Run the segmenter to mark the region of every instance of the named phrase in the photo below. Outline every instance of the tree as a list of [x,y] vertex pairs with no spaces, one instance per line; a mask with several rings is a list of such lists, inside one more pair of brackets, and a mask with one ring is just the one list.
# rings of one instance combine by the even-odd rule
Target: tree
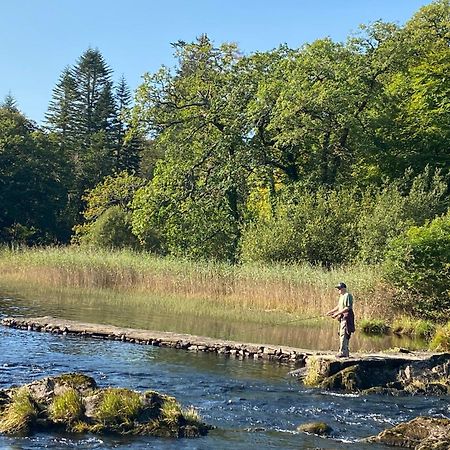
[[374,146],[367,135],[370,109],[376,104],[380,94],[383,76],[392,69],[394,59],[392,55],[392,43],[398,30],[390,24],[377,23],[366,28],[361,36],[352,39],[345,45],[326,39],[318,40],[295,51],[286,51],[284,57],[272,56],[272,62],[258,84],[255,97],[249,104],[248,116],[252,123],[253,142],[258,146],[262,163],[279,171],[287,183],[302,181],[314,186],[324,185],[330,188],[352,181],[352,172],[367,172],[370,162],[368,157]]
[[422,172],[427,165],[448,172],[450,165],[450,158],[448,150],[450,139],[450,81],[447,75],[450,69],[450,4],[448,0],[438,0],[420,9],[407,23],[398,36],[398,46],[401,51],[398,58],[397,70],[384,80],[384,89],[383,102],[373,114],[375,119],[372,124],[372,131],[380,151],[378,160],[383,172],[392,177],[399,177],[408,167],[412,168],[415,174]]
[[17,110],[7,106],[0,109],[0,241],[18,241],[24,243],[46,243],[67,239],[70,230],[64,216],[63,212],[67,204],[67,190],[68,168],[65,160],[59,152],[58,148],[50,138]]
[[117,135],[116,139],[117,145],[115,156],[115,169],[117,173],[125,170],[131,173],[139,173],[140,168],[141,156],[144,145],[144,140],[140,135],[137,129],[131,126],[131,92],[123,75],[116,89],[117,115],[116,131]]
[[98,183],[103,177],[111,172],[113,165],[113,154],[115,142],[115,133],[114,126],[116,118],[116,107],[112,89],[111,70],[106,64],[99,50],[88,49],[79,59],[74,67],[69,67],[64,70],[57,85],[53,91],[53,95],[46,118],[50,130],[56,133],[62,145],[68,152],[74,165],[75,173],[77,177],[78,194]]
[[143,84],[138,90],[136,113],[145,125],[153,140],[152,145],[166,156],[157,166],[152,184],[135,202],[133,229],[142,236],[150,229],[159,228],[165,237],[167,247],[171,253],[230,259],[234,258],[239,238],[242,219],[242,209],[246,175],[244,170],[247,144],[242,133],[243,127],[230,103],[230,99],[233,95],[233,69],[238,59],[237,47],[227,43],[216,49],[206,35],[202,36],[193,43],[177,42],[174,46],[178,64],[175,73],[164,67],[154,75],[147,75]]
[[385,278],[392,283],[397,289],[399,305],[408,311],[421,317],[436,319],[444,321],[448,320],[450,309],[450,211],[445,215],[437,218],[421,227],[412,227],[396,239],[390,243],[387,259],[384,265]]
[[15,99],[10,92],[5,97],[3,102],[0,106],[0,107],[5,109],[6,110],[18,112],[19,111],[17,105],[17,103]]

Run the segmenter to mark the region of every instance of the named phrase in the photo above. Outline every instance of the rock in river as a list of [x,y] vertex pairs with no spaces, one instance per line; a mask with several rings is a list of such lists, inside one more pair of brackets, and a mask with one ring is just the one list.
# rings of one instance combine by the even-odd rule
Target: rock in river
[[80,373],[70,373],[53,377],[49,377],[18,387],[0,390],[0,432],[7,434],[19,434],[24,435],[48,429],[58,429],[72,432],[113,433],[135,435],[150,435],[164,437],[195,437],[206,434],[210,427],[202,422],[197,412],[192,408],[183,410],[175,398],[153,391],[140,392],[121,388],[98,388],[94,379]]
[[384,431],[377,435],[368,439],[369,442],[377,442],[392,446],[406,448],[411,448],[415,450],[446,450],[450,449],[450,419],[442,418],[418,417],[408,422],[402,423]]

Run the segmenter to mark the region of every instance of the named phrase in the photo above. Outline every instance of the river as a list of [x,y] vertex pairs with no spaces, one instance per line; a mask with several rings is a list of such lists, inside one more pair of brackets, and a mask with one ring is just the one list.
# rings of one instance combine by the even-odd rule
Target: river
[[[111,341],[103,341],[73,336],[64,336],[0,328],[0,389],[43,377],[71,371],[80,371],[94,377],[100,386],[121,386],[139,390],[153,389],[176,397],[183,406],[195,405],[206,422],[217,427],[205,437],[197,439],[167,440],[148,437],[131,438],[43,433],[24,438],[0,436],[1,449],[107,449],[246,449],[336,449],[375,450],[387,447],[360,442],[362,438],[375,434],[392,425],[422,415],[450,417],[449,398],[363,396],[337,394],[306,388],[288,374],[289,366],[262,361],[229,359],[213,354],[191,352]],[[323,420],[334,429],[333,438],[322,438],[295,432],[298,424]],[[36,306],[8,297],[0,297],[0,315],[27,315]],[[44,314],[46,309],[41,305],[39,311]]]

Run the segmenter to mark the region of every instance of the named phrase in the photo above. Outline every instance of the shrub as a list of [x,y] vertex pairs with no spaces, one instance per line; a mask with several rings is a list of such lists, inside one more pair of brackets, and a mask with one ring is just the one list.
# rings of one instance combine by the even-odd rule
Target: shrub
[[131,230],[130,219],[130,214],[122,209],[119,205],[115,205],[104,211],[96,221],[92,223],[88,230],[84,235],[80,237],[80,243],[86,245],[101,248],[111,249],[132,248],[138,248],[139,244],[138,240],[133,234]]
[[96,247],[111,248],[138,247],[138,241],[131,231],[130,219],[131,211],[130,206],[136,191],[145,184],[144,179],[131,175],[126,172],[122,172],[114,176],[108,176],[100,183],[86,194],[83,199],[86,203],[86,207],[82,214],[85,222],[74,227],[75,234],[72,238],[72,243],[88,244]]
[[430,339],[435,331],[435,325],[430,321],[419,319],[414,319],[407,317],[401,317],[395,319],[392,326],[392,331],[397,334],[420,337],[426,339]]
[[373,334],[380,335],[389,333],[390,328],[383,320],[379,319],[363,319],[359,322],[359,326],[363,333],[369,334]]
[[356,256],[356,217],[358,209],[358,201],[355,191],[343,189],[338,191],[328,191],[323,189],[313,192],[300,187],[285,190],[279,199],[272,216],[260,218],[246,228],[243,234],[241,244],[241,257],[243,261],[277,262],[282,261],[301,261],[328,266],[349,262]]
[[428,319],[441,320],[448,318],[450,313],[450,210],[446,216],[437,218],[430,223],[422,227],[413,227],[390,244],[383,269],[385,278],[397,289],[399,306],[404,309]]

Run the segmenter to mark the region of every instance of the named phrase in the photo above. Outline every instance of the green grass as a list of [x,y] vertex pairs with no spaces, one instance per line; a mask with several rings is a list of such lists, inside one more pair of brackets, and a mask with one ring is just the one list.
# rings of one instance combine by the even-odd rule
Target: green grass
[[161,420],[169,426],[169,427],[178,425],[180,420],[182,416],[182,412],[180,404],[173,398],[167,398],[164,402],[161,408],[160,414]]
[[83,401],[79,393],[74,388],[69,388],[67,391],[59,395],[55,396],[49,408],[48,415],[55,422],[67,423],[70,424],[81,419],[84,413],[84,408]]
[[127,389],[115,388],[110,388],[103,393],[100,401],[96,409],[96,419],[106,426],[117,425],[128,425],[132,423],[134,419],[138,416],[142,408],[142,403],[139,394],[133,391]]
[[412,337],[416,337],[424,339],[430,339],[435,331],[435,326],[432,322],[420,319],[414,319],[410,317],[403,316],[395,319],[392,325],[392,331],[397,334],[404,335]]
[[27,389],[18,389],[14,395],[12,400],[3,412],[0,421],[0,433],[11,434],[26,434],[32,426],[38,414],[37,408]]

